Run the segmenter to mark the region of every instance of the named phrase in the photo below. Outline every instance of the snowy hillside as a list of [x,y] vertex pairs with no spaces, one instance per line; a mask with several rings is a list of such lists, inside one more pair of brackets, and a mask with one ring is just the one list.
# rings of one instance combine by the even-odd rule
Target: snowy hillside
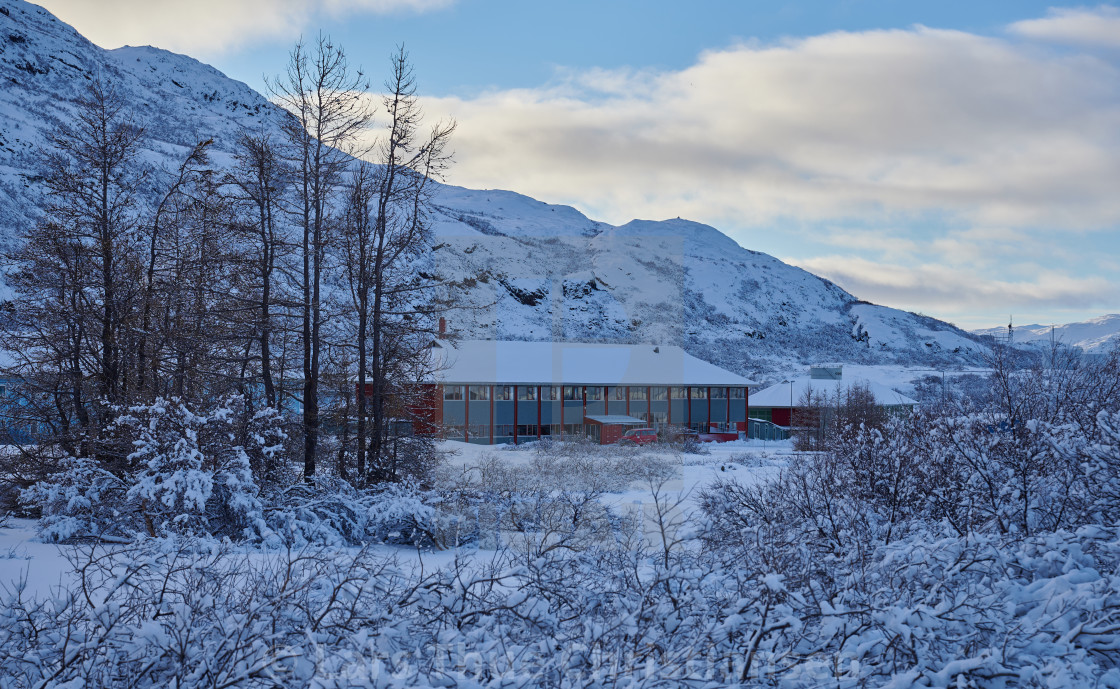
[[[476,306],[447,314],[454,330],[471,338],[595,340],[678,344],[693,354],[743,374],[763,377],[821,360],[868,364],[951,366],[979,363],[986,348],[976,337],[941,321],[862,302],[835,285],[767,255],[745,249],[714,228],[681,219],[658,222],[638,220],[616,227],[589,219],[573,208],[546,204],[512,192],[472,190],[448,186],[440,189],[433,247],[423,267],[452,280],[463,302]],[[261,95],[194,59],[153,48],[102,50],[41,8],[19,0],[0,0],[0,157],[0,241],[9,243],[34,222],[40,200],[34,176],[49,132],[70,115],[72,104],[95,72],[107,76],[128,98],[149,135],[148,156],[153,165],[167,167],[199,139],[214,138],[215,162],[222,163],[241,129],[275,128],[282,114]]]
[[[1045,325],[1035,324],[1013,327],[1013,340],[1016,345],[1048,346],[1052,340],[1066,345],[1078,347],[1087,352],[1102,351],[1120,344],[1120,314],[1109,314],[1085,321],[1058,325]],[[971,331],[975,334],[1007,337],[1007,331],[1005,326]]]
[[560,339],[674,343],[697,355],[747,375],[764,375],[822,360],[950,366],[981,361],[984,349],[972,337],[944,322],[859,301],[832,283],[762,253],[746,250],[712,227],[679,219],[660,222],[636,221],[617,227],[593,222],[571,208],[544,204],[509,192],[482,192],[448,189],[440,200],[445,218],[437,224],[432,266],[467,290],[475,303],[494,306],[452,314],[452,328],[470,336],[500,339]]
[[275,127],[279,113],[265,98],[252,89],[191,58],[150,47],[102,50],[39,6],[17,0],[0,0],[0,78],[5,86],[0,92],[0,185],[0,241],[9,242],[35,218],[39,191],[33,182],[47,135],[70,116],[74,99],[82,95],[92,75],[100,74],[126,96],[149,137],[148,158],[153,165],[169,166],[200,140],[214,138],[217,159],[221,161],[242,128]]

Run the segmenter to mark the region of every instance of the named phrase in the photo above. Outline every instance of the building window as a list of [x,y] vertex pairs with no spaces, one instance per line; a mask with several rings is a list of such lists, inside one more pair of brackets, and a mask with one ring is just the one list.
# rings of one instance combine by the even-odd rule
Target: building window
[[452,425],[446,427],[446,437],[451,440],[462,440],[464,437],[464,426],[460,425]]
[[541,400],[552,400],[554,401],[559,399],[560,388],[557,386],[541,386],[540,395]]
[[565,424],[563,427],[563,433],[565,438],[572,438],[578,436],[583,436],[585,433],[585,428],[583,424]]
[[673,400],[687,400],[687,388],[682,386],[674,386],[670,388],[670,395]]
[[739,400],[746,399],[746,388],[737,387],[739,388],[730,388],[730,398],[732,399]]
[[520,437],[536,437],[538,433],[538,429],[537,425],[517,425],[517,435]]
[[668,411],[650,411],[647,416],[648,421],[655,424],[668,424]]
[[696,399],[707,399],[707,387],[691,387],[691,398],[695,400]]
[[759,419],[767,421],[772,421],[772,409],[768,408],[751,408],[749,411],[749,418],[754,419]]
[[550,431],[551,435],[556,436],[560,436],[561,432],[561,425],[557,424],[553,424],[548,428],[552,429]]
[[484,440],[488,442],[490,437],[490,424],[470,424],[469,426],[470,440]]
[[664,401],[668,399],[668,388],[663,386],[657,386],[650,388],[650,398],[654,401]]
[[711,387],[711,399],[726,399],[727,389],[724,387]]
[[512,438],[514,429],[513,424],[497,424],[494,428],[494,433],[495,439],[503,438]]
[[444,386],[444,400],[456,400],[460,401],[464,399],[464,395],[463,386]]
[[485,401],[489,400],[489,386],[469,386],[469,401]]
[[629,389],[630,401],[643,401],[647,400],[648,394],[646,387],[630,387]]
[[563,399],[566,401],[582,401],[582,395],[581,388],[574,386],[563,386]]
[[619,387],[611,387],[607,388],[608,399],[614,401],[625,401],[626,397],[625,395],[626,391],[625,387],[617,386]]
[[517,399],[523,401],[532,401],[536,399],[536,386],[517,386]]
[[494,386],[494,400],[509,401],[513,400],[513,386]]
[[599,386],[589,386],[585,388],[586,400],[589,401],[601,401],[603,398],[603,388]]

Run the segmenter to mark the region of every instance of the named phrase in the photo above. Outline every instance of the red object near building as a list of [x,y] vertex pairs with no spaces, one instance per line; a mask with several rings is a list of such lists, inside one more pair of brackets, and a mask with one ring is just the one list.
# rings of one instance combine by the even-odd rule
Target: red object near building
[[[394,398],[386,403],[391,407],[387,411],[390,418],[411,422],[414,433],[418,435],[437,436],[442,432],[443,422],[443,402],[442,385],[421,383],[411,385],[408,399],[403,400],[404,406],[400,408],[402,400]],[[374,390],[373,383],[366,382],[364,386],[365,397],[372,397]],[[355,394],[360,393],[361,384],[355,383]]]
[[655,443],[658,439],[657,430],[652,428],[641,428],[627,430],[618,441],[619,444],[630,443],[638,445],[645,445]]
[[698,438],[699,442],[714,442],[718,443],[735,441],[739,439],[739,434],[736,432],[711,432],[707,433],[700,433]]
[[406,408],[407,415],[412,420],[414,431],[417,435],[432,436],[438,435],[442,432],[443,422],[443,401],[442,386],[434,384],[420,384],[417,388],[414,398]]

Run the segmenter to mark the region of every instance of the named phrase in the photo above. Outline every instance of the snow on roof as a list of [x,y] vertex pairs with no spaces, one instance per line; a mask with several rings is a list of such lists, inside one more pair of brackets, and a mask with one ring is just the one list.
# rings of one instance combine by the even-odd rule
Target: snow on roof
[[756,383],[685,353],[680,347],[664,345],[629,345],[588,343],[473,340],[452,344],[446,341],[435,342],[437,372],[433,376],[438,382],[456,384],[478,383],[529,384],[647,385],[668,386],[748,386]]
[[643,426],[647,424],[647,421],[626,415],[587,415],[584,419],[597,423],[605,425],[634,425]]
[[[860,377],[837,380],[811,379],[807,375],[792,380],[792,396],[793,406],[797,406],[810,388],[817,394],[823,394],[832,399],[840,390],[856,384],[866,385],[874,395],[876,403],[883,406],[915,406],[918,402],[905,396],[882,384]],[[768,407],[778,407],[787,408],[791,406],[791,386],[789,382],[782,382],[752,394],[749,398],[749,404],[751,408]]]

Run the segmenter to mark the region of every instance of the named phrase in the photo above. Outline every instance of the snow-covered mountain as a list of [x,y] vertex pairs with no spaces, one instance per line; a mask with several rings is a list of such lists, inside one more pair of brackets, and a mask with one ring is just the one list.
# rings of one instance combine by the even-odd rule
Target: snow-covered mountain
[[0,133],[0,242],[9,242],[38,215],[39,189],[34,182],[48,134],[72,114],[74,101],[84,93],[91,77],[98,73],[126,96],[138,120],[148,132],[147,157],[150,162],[170,166],[201,139],[215,138],[218,160],[224,160],[241,128],[275,127],[279,120],[276,108],[259,93],[193,58],[150,47],[126,47],[108,51],[98,47],[44,9],[21,0],[0,0]]
[[[695,355],[741,373],[764,378],[822,360],[869,364],[887,363],[947,366],[979,362],[986,348],[978,337],[939,320],[863,302],[830,282],[762,253],[747,250],[714,228],[685,220],[634,221],[618,227],[591,220],[571,207],[546,204],[509,191],[482,191],[446,186],[440,189],[429,268],[452,280],[464,302],[477,306],[448,313],[453,329],[471,338],[595,340],[678,344]],[[216,163],[226,160],[240,130],[276,127],[281,113],[260,94],[192,58],[149,47],[102,50],[42,8],[20,0],[0,0],[0,207],[0,242],[9,242],[34,222],[40,202],[35,176],[48,133],[71,114],[74,102],[95,72],[104,75],[126,94],[150,137],[147,154],[151,162],[168,166],[196,141],[213,137]]]
[[[1016,345],[1047,346],[1053,341],[1070,346],[1078,347],[1087,352],[1100,352],[1120,344],[1120,314],[1108,314],[1085,321],[1058,325],[1048,325],[1034,324],[1013,326],[1013,341]],[[1007,326],[975,330],[973,334],[991,336],[1007,338],[1007,328]]]

